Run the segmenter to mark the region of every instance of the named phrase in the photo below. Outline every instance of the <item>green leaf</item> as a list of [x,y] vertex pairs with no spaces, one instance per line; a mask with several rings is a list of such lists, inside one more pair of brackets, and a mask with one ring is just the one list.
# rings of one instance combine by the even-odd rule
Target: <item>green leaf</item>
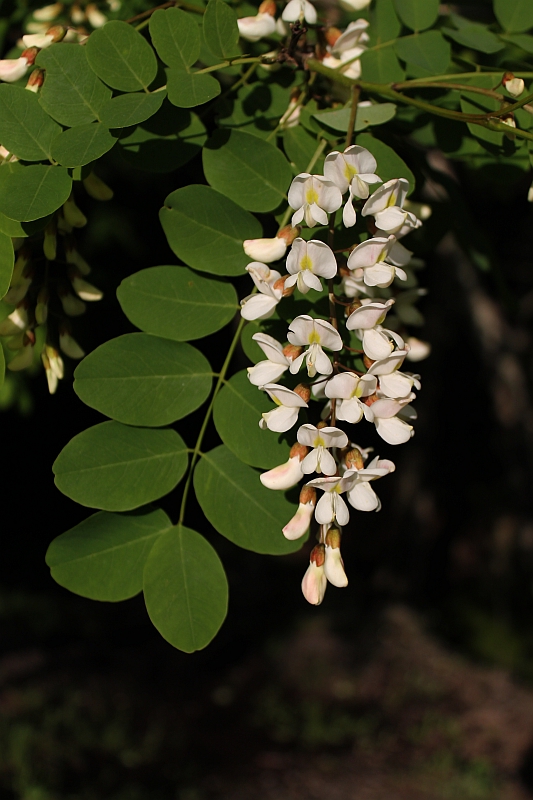
[[34,161],[49,160],[51,143],[62,130],[41,107],[35,94],[20,87],[3,83],[0,87],[0,140],[2,144],[9,152],[26,161]]
[[260,139],[250,134],[235,130],[217,130],[203,148],[203,165],[206,178],[211,186],[234,201],[247,210],[259,212],[273,211],[286,197],[286,193],[293,177],[289,164],[279,149],[269,142]]
[[161,107],[166,95],[163,90],[153,94],[139,93],[133,93],[121,95],[111,99],[102,106],[100,118],[102,123],[110,128],[123,128],[141,123],[153,116]]
[[159,9],[150,17],[149,29],[153,44],[161,60],[170,67],[187,71],[199,58],[201,47],[200,29],[191,15],[177,8],[170,8],[165,10]]
[[228,585],[223,566],[214,548],[198,532],[182,526],[178,526],[160,536],[149,554],[144,571],[144,596],[149,617],[160,634],[173,646],[188,653],[202,649],[208,645],[220,628],[227,614],[228,598]]
[[[317,137],[312,135],[300,125],[285,130],[283,134],[283,145],[288,158],[296,168],[296,173],[305,172],[315,153],[319,144]],[[312,171],[321,174],[324,159],[322,155],[317,161]]]
[[225,445],[242,461],[252,466],[268,469],[288,461],[290,448],[286,436],[259,429],[259,422],[262,412],[268,410],[269,404],[264,392],[259,391],[257,387],[251,384],[245,370],[233,375],[217,396],[214,406],[214,422],[218,433]]
[[160,212],[160,220],[169,244],[174,253],[190,267],[217,275],[226,275],[231,276],[243,274],[245,266],[250,262],[241,245],[245,239],[257,238],[261,237],[261,226],[253,216],[229,199],[209,187],[201,185],[190,185],[174,191],[165,199],[165,206]]
[[89,64],[98,77],[113,88],[126,92],[133,92],[143,89],[147,89],[157,75],[157,59],[152,48],[139,32],[125,22],[114,20],[91,33],[85,46]]
[[63,42],[54,44],[38,53],[36,64],[46,70],[45,80],[39,95],[39,101],[44,110],[57,121],[66,126],[75,126],[101,119],[100,112],[111,96],[111,90],[101,82],[89,65],[87,60],[86,47],[82,47],[78,44],[67,44]]
[[199,407],[208,398],[212,382],[212,370],[208,361],[197,349],[188,344],[176,342],[142,333],[131,333],[107,341],[86,357],[76,368],[74,389],[83,402],[115,420],[131,425],[157,427],[171,423],[186,416]]
[[13,271],[14,263],[14,251],[11,237],[4,233],[0,233],[0,299],[5,296],[9,288]]
[[409,63],[419,66],[433,74],[444,73],[448,67],[451,55],[451,47],[439,31],[428,31],[422,34],[398,39],[395,44],[395,52],[399,58]]
[[72,181],[66,168],[60,167],[37,165],[33,165],[22,168],[8,175],[0,183],[0,212],[12,219],[22,222],[27,222],[39,219],[46,216],[61,207],[70,195],[72,187]]
[[61,492],[82,505],[110,511],[127,511],[137,508],[163,496],[175,487],[186,471],[188,459],[186,445],[174,430],[130,427],[114,421],[108,421],[92,427],[75,436],[62,450],[53,465],[56,485]]
[[376,0],[375,5],[371,12],[371,23],[369,29],[370,35],[375,36],[377,45],[379,44],[393,40],[399,36],[401,29],[401,24],[398,18],[394,7],[393,0]]
[[502,35],[501,39],[502,38],[507,42],[509,42],[519,47],[524,50],[529,54],[533,54],[533,36],[525,34],[514,34],[512,35]]
[[205,516],[217,531],[239,546],[258,553],[280,555],[299,550],[306,537],[295,541],[289,541],[283,536],[282,529],[295,513],[296,506],[287,500],[282,492],[266,489],[260,482],[259,473],[239,460],[226,446],[222,445],[203,455],[195,470],[194,485],[197,497]]
[[373,154],[377,161],[377,173],[384,182],[396,178],[404,177],[410,182],[410,193],[415,189],[415,178],[412,172],[402,159],[398,155],[395,150],[368,133],[364,133],[357,136],[357,144],[367,149]]
[[47,225],[50,220],[50,216],[28,223],[23,223],[10,219],[0,212],[0,232],[7,234],[9,237],[14,238],[18,237],[23,238],[33,235],[43,230]]
[[239,32],[235,13],[224,0],[209,0],[203,19],[203,31],[206,44],[213,55],[222,60],[239,55],[238,45]]
[[219,330],[232,320],[239,306],[236,291],[230,283],[216,280],[199,275],[185,267],[169,266],[159,266],[139,271],[125,279],[117,289],[117,296],[123,311],[132,323],[147,333],[177,341],[188,341],[209,335]]
[[108,128],[100,122],[95,122],[70,128],[62,133],[52,142],[51,153],[54,159],[63,166],[73,168],[86,165],[99,158],[113,147],[117,140],[110,132]]
[[112,602],[122,601],[138,594],[143,589],[143,571],[148,554],[159,536],[173,526],[168,517],[161,509],[146,507],[136,511],[123,514],[98,512],[52,541],[46,554],[46,563],[50,567],[52,578],[60,585],[77,594],[90,599]]
[[511,33],[521,33],[526,31],[533,27],[533,6],[530,0],[494,0],[494,12],[498,21],[504,30]]
[[[495,99],[478,94],[463,92],[460,99],[461,110],[465,113],[472,114],[482,114],[499,109],[500,103]],[[479,125],[468,123],[468,129],[473,136],[480,140],[496,146],[501,147],[503,143],[504,134],[496,131],[492,131]],[[490,76],[485,76],[482,74],[469,81],[474,85],[483,88],[492,88],[493,83]]]
[[460,29],[456,30],[446,27],[441,28],[442,32],[463,46],[489,54],[502,50],[505,46],[494,34],[482,25],[471,24]]
[[408,27],[417,32],[424,30],[430,27],[436,22],[439,12],[439,0],[394,0],[396,10],[403,23]]
[[205,127],[199,117],[188,111],[175,108],[166,101],[159,112],[144,123],[120,139],[118,148],[124,160],[133,167],[151,172],[164,173],[172,171],[191,160],[200,150],[207,137]]
[[404,80],[405,74],[391,46],[376,50],[367,50],[362,54],[361,59],[362,73],[366,81],[381,83],[388,83]]
[[[358,107],[357,110],[354,131],[360,131],[370,126],[383,124],[393,118],[396,112],[396,105],[392,103],[379,103],[368,106]],[[336,131],[346,133],[350,124],[351,112],[351,108],[347,107],[339,110],[320,112],[313,116],[323,124]]]
[[188,73],[178,69],[167,69],[167,85],[168,97],[171,103],[180,108],[190,108],[202,105],[220,94],[221,90],[220,84],[216,78],[209,74]]

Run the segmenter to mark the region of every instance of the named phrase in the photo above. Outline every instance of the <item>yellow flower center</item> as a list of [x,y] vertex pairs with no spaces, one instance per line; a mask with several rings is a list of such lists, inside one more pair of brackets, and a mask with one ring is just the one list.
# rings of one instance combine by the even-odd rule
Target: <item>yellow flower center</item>
[[309,344],[319,344],[320,342],[320,336],[318,332],[314,327],[308,338]]
[[353,166],[347,162],[345,160],[344,174],[347,181],[350,182],[354,176],[358,174],[358,170]]
[[311,187],[307,189],[305,196],[306,200],[306,203],[310,205],[318,202],[318,194],[314,187],[312,185]]
[[307,255],[306,255],[301,259],[300,264],[300,269],[303,270],[312,270],[313,264],[312,259]]
[[322,437],[319,434],[314,441],[313,443],[313,447],[316,448],[321,447],[325,447],[325,442]]

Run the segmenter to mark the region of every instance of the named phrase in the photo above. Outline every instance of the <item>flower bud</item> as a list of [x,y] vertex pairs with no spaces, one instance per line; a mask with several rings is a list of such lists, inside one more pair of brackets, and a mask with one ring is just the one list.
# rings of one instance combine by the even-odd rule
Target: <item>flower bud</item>
[[316,490],[311,486],[305,485],[302,489],[300,493],[299,499],[299,503],[304,504],[310,504],[314,506],[316,505]]
[[107,18],[97,7],[94,3],[90,3],[92,4],[87,5],[85,9],[86,16],[89,22],[93,28],[99,28],[104,26],[107,22]]
[[[331,584],[339,588],[347,587],[348,581],[345,571],[340,549],[340,535],[339,530],[329,530],[326,539],[324,572],[327,579]],[[331,544],[328,543],[328,536],[332,534],[330,538]]]
[[524,91],[525,87],[524,81],[520,78],[516,78],[512,72],[506,72],[503,77],[502,84],[507,91],[514,97],[518,97]]
[[92,171],[87,177],[83,179],[83,184],[88,194],[94,199],[102,201],[107,201],[113,198],[113,190],[109,187]]
[[516,128],[516,121],[513,113],[510,112],[500,117],[500,121],[504,124],[505,124],[513,128]]
[[35,309],[35,318],[38,325],[42,325],[46,322],[48,314],[48,309],[49,295],[48,291],[46,287],[42,287],[38,294],[37,303]]
[[278,279],[273,285],[273,289],[276,291],[282,290],[282,296],[285,297],[289,296],[293,294],[295,289],[295,284],[289,287],[285,287],[285,283],[290,276],[286,275]]
[[58,2],[40,8],[33,11],[32,15],[35,20],[42,22],[49,22],[57,18],[61,13],[63,9],[63,4]]
[[72,283],[73,288],[77,295],[83,300],[87,302],[99,301],[104,296],[102,292],[91,284],[81,278],[76,268],[72,268],[69,272],[69,277]]
[[303,349],[301,346],[289,344],[283,348],[282,352],[285,357],[291,362],[295,360],[301,353]]
[[371,359],[365,354],[363,354],[363,361],[364,365],[368,370],[375,362],[375,361]]
[[323,543],[318,543],[312,550],[310,554],[310,563],[314,564],[318,567],[324,566],[325,556],[325,547]]
[[24,45],[29,48],[34,47],[40,50],[48,47],[52,44],[62,41],[65,37],[67,30],[64,26],[58,25],[47,29],[45,33],[40,33],[26,34],[23,38]]
[[67,263],[77,267],[80,274],[86,276],[91,272],[91,269],[87,262],[83,258],[76,249],[73,238],[69,238],[65,240],[65,254]]
[[295,540],[306,534],[309,529],[314,510],[316,503],[316,490],[312,487],[304,486],[300,493],[298,509],[292,518],[283,529],[284,536],[289,540]]
[[80,5],[76,3],[71,6],[70,16],[71,20],[74,25],[81,25],[85,20],[85,14]]
[[[274,490],[286,490],[293,487],[302,479],[303,475],[301,468],[301,462],[307,453],[308,448],[297,443],[290,449],[290,456],[288,461],[260,475],[261,483],[267,488]],[[301,452],[294,448],[302,448],[306,452]]]
[[26,330],[28,323],[28,314],[26,306],[27,300],[18,306],[11,314],[0,323],[0,336],[11,336]]
[[77,342],[73,338],[65,327],[60,328],[59,342],[60,348],[65,354],[74,359],[79,359],[83,358],[85,354]]
[[309,451],[308,447],[297,442],[291,447],[289,454],[291,458],[298,457],[301,462],[305,458]]
[[83,314],[86,309],[85,303],[80,299],[69,292],[65,286],[61,286],[58,290],[59,297],[63,308],[64,313],[68,316],[78,316]]
[[43,251],[46,259],[53,262],[56,258],[57,250],[57,227],[54,218],[45,229],[44,234]]
[[325,548],[323,544],[319,544],[314,547],[310,555],[310,564],[306,572],[302,581],[302,591],[306,600],[311,604],[318,605],[322,602],[325,592],[327,584],[327,579],[324,572],[325,552]]
[[349,306],[347,307],[345,312],[346,316],[350,316],[353,312],[362,306],[362,304],[360,300],[356,299],[351,302]]
[[288,246],[292,245],[295,239],[300,235],[301,231],[301,226],[293,226],[289,224],[280,229],[277,234],[277,237],[283,239]]
[[325,30],[324,34],[327,44],[331,47],[333,47],[342,34],[341,30],[335,27],[330,27]]
[[326,534],[325,541],[326,547],[329,547],[333,549],[339,549],[341,541],[341,535],[339,530],[335,528],[330,528]]
[[30,336],[26,333],[23,345],[16,356],[9,362],[8,369],[12,371],[20,371],[31,366],[33,359],[33,348],[35,340],[35,336]]
[[258,9],[258,14],[266,13],[274,17],[277,12],[277,8],[276,3],[272,0],[263,0]]
[[270,263],[278,260],[284,257],[287,247],[287,245],[282,238],[275,237],[273,238],[267,238],[247,240],[243,242],[244,253],[254,260],[264,263]]
[[84,227],[87,223],[87,219],[85,216],[77,206],[75,202],[72,193],[67,201],[63,205],[63,213],[68,224],[76,228]]
[[37,93],[43,84],[44,80],[44,70],[36,68],[30,74],[25,88],[30,91]]
[[345,456],[345,463],[348,470],[354,469],[359,470],[364,468],[364,462],[363,457],[361,452],[358,448],[354,448],[348,452]]
[[20,58],[25,58],[28,66],[33,65],[37,56],[39,52],[39,47],[31,46],[22,52]]
[[293,391],[297,394],[307,403],[309,402],[311,395],[311,391],[309,385],[301,383],[295,387]]
[[320,420],[317,424],[317,426],[316,426],[318,430],[328,427],[328,423],[324,420]]

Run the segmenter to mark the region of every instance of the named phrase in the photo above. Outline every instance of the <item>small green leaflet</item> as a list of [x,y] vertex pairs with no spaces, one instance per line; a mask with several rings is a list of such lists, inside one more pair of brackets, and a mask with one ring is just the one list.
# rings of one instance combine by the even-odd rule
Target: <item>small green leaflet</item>
[[436,22],[439,12],[439,0],[394,0],[396,10],[401,20],[408,27],[417,32],[424,30],[432,26]]
[[155,335],[178,341],[187,341],[204,337],[219,330],[232,320],[238,308],[237,294],[231,284],[200,275],[184,267],[170,266],[159,266],[143,270],[125,279],[118,288],[117,295],[123,311],[131,322],[142,330]]
[[239,55],[238,43],[239,39],[239,33],[236,15],[232,8],[223,0],[209,0],[203,19],[203,31],[206,44],[213,55],[222,60]]
[[69,197],[72,187],[72,181],[66,168],[60,167],[37,165],[30,165],[14,171],[0,181],[0,212],[10,218],[22,222],[28,222],[39,219],[48,215],[59,208]]
[[212,370],[206,358],[195,348],[188,344],[176,342],[142,333],[131,333],[107,341],[82,360],[75,372],[74,389],[83,402],[111,418],[127,424],[154,427],[166,425],[184,417],[196,410],[208,397],[212,382]]
[[166,198],[164,207],[160,213],[160,220],[169,244],[174,253],[190,267],[217,275],[233,276],[242,274],[249,260],[242,247],[243,240],[261,237],[261,226],[253,216],[226,197],[209,187],[201,185],[190,185],[174,191]]
[[13,85],[2,83],[0,87],[0,140],[2,144],[9,152],[26,161],[35,161],[50,160],[52,142],[61,132],[61,128],[43,109],[34,93]]
[[153,44],[161,60],[171,68],[188,71],[191,66],[197,61],[200,54],[201,44],[200,29],[191,15],[177,8],[170,8],[165,10],[161,9],[155,11],[150,18],[149,29]]
[[214,548],[197,532],[181,525],[166,531],[156,542],[149,553],[144,572],[144,596],[148,613],[152,622],[161,635],[173,646],[188,653],[202,649],[207,646],[219,630],[227,614],[228,598],[228,586],[223,566]]
[[153,116],[160,108],[166,96],[163,90],[153,94],[139,93],[130,93],[114,97],[103,105],[101,111],[101,122],[109,128],[120,128],[135,125],[143,122]]
[[282,529],[295,513],[295,505],[287,500],[282,492],[266,489],[260,482],[259,473],[239,460],[226,446],[222,445],[203,455],[195,470],[194,485],[198,500],[206,517],[217,531],[239,546],[258,553],[281,555],[299,550],[306,538],[290,541],[283,536]]
[[174,170],[191,160],[200,150],[207,137],[205,127],[199,117],[191,112],[173,107],[168,102],[164,102],[159,112],[145,122],[124,135],[119,141],[118,149],[126,162],[137,169],[153,172],[167,173]]
[[161,509],[146,507],[123,514],[104,512],[97,512],[70,530],[54,539],[47,550],[46,562],[50,568],[52,578],[60,585],[81,596],[100,601],[116,602],[131,598],[142,590],[144,565],[151,548],[161,534],[172,527],[171,521]]
[[[395,116],[397,106],[393,103],[379,103],[365,106],[358,105],[357,109],[354,130],[359,131],[371,126],[384,124]],[[347,133],[349,123],[350,125],[351,111],[351,107],[347,107],[339,110],[319,112],[313,115],[319,122],[336,131]]]
[[182,108],[192,108],[203,104],[216,97],[220,94],[221,90],[220,84],[216,78],[209,74],[189,73],[179,69],[167,69],[167,85],[168,97],[171,103],[177,107]]
[[494,0],[494,12],[499,23],[506,32],[513,33],[522,33],[533,28],[533,5],[530,0]]
[[70,128],[62,133],[52,142],[51,151],[52,157],[61,165],[69,168],[73,168],[86,165],[96,160],[113,148],[116,143],[117,138],[111,134],[107,126],[99,122],[95,122]]
[[440,32],[432,30],[410,37],[402,37],[397,40],[394,46],[397,57],[411,64],[415,64],[433,74],[444,73],[448,67],[451,55],[451,49],[449,43],[445,40]]
[[85,46],[89,65],[99,78],[113,88],[126,92],[133,92],[148,88],[156,76],[157,72],[157,59],[152,48],[139,32],[124,22],[115,19],[91,33]]
[[188,459],[186,445],[174,430],[131,427],[114,421],[109,421],[94,426],[75,436],[62,450],[53,465],[56,487],[66,495],[82,505],[109,511],[129,511],[159,498],[174,488],[186,471]]

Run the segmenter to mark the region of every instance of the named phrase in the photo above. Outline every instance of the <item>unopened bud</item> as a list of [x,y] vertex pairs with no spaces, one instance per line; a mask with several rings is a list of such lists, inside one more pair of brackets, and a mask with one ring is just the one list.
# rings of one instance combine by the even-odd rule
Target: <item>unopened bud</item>
[[85,216],[77,206],[72,194],[63,205],[63,213],[68,224],[75,228],[84,227],[87,223],[87,219]]
[[344,277],[350,277],[352,274],[351,270],[347,267],[345,266],[341,266],[338,271],[341,276]]
[[289,287],[285,287],[285,283],[290,276],[286,275],[278,279],[273,285],[273,289],[278,291],[282,289],[282,296],[285,297],[292,295],[294,292],[296,284]]
[[309,402],[311,395],[311,391],[309,385],[301,383],[295,387],[293,391],[297,394],[307,403]]
[[368,370],[375,362],[375,361],[371,359],[365,354],[363,356],[363,361],[364,365]]
[[85,11],[87,18],[89,22],[93,28],[99,28],[104,26],[107,21],[107,17],[100,11],[94,3],[90,3],[92,4],[87,5]]
[[30,91],[37,93],[39,89],[43,84],[44,80],[44,70],[37,68],[31,72],[29,77],[25,88]]
[[[510,112],[504,115],[499,118],[502,123],[512,128],[516,128],[516,122],[514,114]],[[514,139],[516,134],[504,132],[504,134],[510,138]]]
[[102,201],[107,201],[112,199],[113,195],[113,190],[106,184],[92,171],[87,177],[83,179],[83,184],[88,194],[94,199]]
[[299,497],[299,504],[311,504],[316,505],[316,491],[313,487],[309,486],[304,486],[301,491]]
[[525,85],[523,80],[519,78],[516,78],[512,72],[506,72],[503,77],[502,84],[509,93],[514,97],[518,97],[524,91]]
[[312,550],[310,554],[310,563],[314,564],[318,567],[324,566],[325,556],[325,548],[324,544],[320,543],[315,546]]
[[263,0],[259,7],[258,12],[259,14],[264,13],[268,14],[274,17],[277,12],[277,8],[276,3],[272,0]]
[[74,25],[81,25],[85,20],[85,14],[81,7],[76,3],[71,6],[70,16],[71,20]]
[[297,456],[301,462],[305,458],[309,451],[308,447],[297,442],[291,447],[289,455],[291,459]]
[[67,28],[61,25],[57,25],[51,27],[47,30],[46,35],[52,37],[52,42],[55,43],[59,42],[63,40],[67,32]]
[[283,354],[288,360],[293,361],[301,354],[303,348],[299,346],[291,344],[287,344],[282,350]]
[[335,549],[339,549],[341,542],[341,535],[339,530],[334,528],[330,528],[327,533],[325,538],[325,542],[326,546]]
[[362,304],[360,300],[356,299],[355,300],[351,302],[349,306],[346,309],[346,315],[349,316],[356,310],[362,306]]
[[349,451],[345,456],[345,463],[348,470],[354,469],[358,470],[363,469],[364,465],[363,455],[359,449],[356,448]]
[[256,261],[266,264],[276,261],[284,257],[287,247],[286,243],[283,239],[276,237],[271,238],[266,238],[247,240],[243,241],[243,248],[246,255]]
[[368,406],[370,406],[374,403],[379,399],[376,393],[373,394],[368,396],[363,399],[362,402]]
[[328,427],[328,423],[324,420],[322,420],[317,423],[317,429],[322,429]]
[[277,238],[283,239],[287,246],[291,246],[294,241],[301,233],[301,227],[297,226],[293,227],[293,226],[289,224],[280,229],[277,234]]
[[29,47],[21,53],[21,58],[25,58],[27,62],[27,65],[33,65],[37,56],[39,52],[39,48],[35,47]]
[[54,218],[45,229],[44,234],[43,251],[46,259],[53,262],[56,258],[57,250],[57,227]]
[[43,22],[49,22],[57,18],[61,13],[63,9],[63,4],[58,2],[53,4],[45,6],[34,11],[32,13],[33,18],[38,21]]
[[330,27],[325,30],[324,34],[327,44],[331,47],[333,47],[342,34],[341,30],[335,27]]
[[48,314],[48,309],[49,295],[48,291],[46,287],[42,287],[38,294],[37,303],[35,309],[35,318],[38,325],[42,325],[46,322]]

